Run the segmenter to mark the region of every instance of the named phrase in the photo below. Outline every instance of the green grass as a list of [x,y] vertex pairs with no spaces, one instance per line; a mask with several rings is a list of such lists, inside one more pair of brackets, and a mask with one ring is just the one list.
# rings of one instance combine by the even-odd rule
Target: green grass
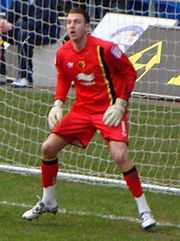
[[[36,195],[41,196],[38,177],[22,176],[0,173],[0,203],[1,207],[0,218],[0,241],[58,241],[89,241],[115,241],[179,241],[180,233],[180,228],[168,226],[158,226],[154,232],[148,233],[141,230],[138,223],[125,220],[110,220],[109,215],[117,217],[137,217],[136,207],[127,189],[101,186],[90,186],[85,184],[58,182],[57,195],[61,209],[67,209],[67,213],[60,213],[56,216],[46,215],[39,219],[32,222],[26,222],[20,218],[26,208],[21,205],[31,206],[37,201]],[[130,106],[130,157],[134,160],[140,171],[143,181],[149,181],[160,184],[164,184],[180,188],[180,142],[179,122],[180,116],[179,106],[174,104],[138,101],[134,99]],[[52,92],[45,90],[15,90],[4,87],[0,89],[0,104],[1,108],[0,123],[0,134],[1,138],[0,147],[0,163],[29,166],[40,166],[40,145],[47,136],[49,132],[47,124],[47,114],[52,103]],[[106,175],[120,177],[121,175],[117,167],[112,161],[107,149],[102,143],[101,137],[97,134],[87,149],[83,150],[68,146],[60,157],[62,171],[68,171],[96,174],[102,176]],[[161,224],[167,223],[180,225],[180,213],[179,196],[151,193],[147,193],[149,202],[157,221]],[[108,218],[102,218],[105,214]]]
[[[134,160],[140,171],[144,181],[152,181],[157,184],[175,185],[176,187],[180,187],[180,167],[179,163],[180,157],[180,138],[179,123],[180,115],[179,106],[173,103],[160,102],[154,101],[144,102],[133,98],[130,108],[130,141],[129,146],[130,154],[130,158]],[[1,110],[0,121],[1,125],[0,130],[1,141],[0,148],[0,162],[4,162],[12,164],[31,165],[39,165],[40,153],[40,145],[47,136],[49,132],[47,122],[47,114],[51,105],[53,100],[51,91],[45,90],[14,90],[10,88],[0,88],[0,98]],[[97,134],[87,149],[83,150],[68,146],[66,149],[72,154],[63,153],[60,158],[62,162],[61,168],[65,171],[72,169],[75,173],[81,169],[83,174],[94,173],[97,175],[103,175],[108,173],[110,176],[115,175],[120,176],[119,171],[112,160],[105,145],[102,145],[102,141],[99,135]],[[68,105],[71,101],[69,99]]]
[[[130,241],[179,241],[180,233],[180,228],[167,226],[163,226],[167,222],[173,224],[180,224],[180,212],[179,197],[173,195],[169,195],[153,193],[145,193],[157,220],[162,225],[155,228],[153,232],[146,232],[141,229],[138,223],[121,220],[111,220],[108,218],[102,218],[102,215],[111,215],[123,217],[131,217],[136,218],[137,214],[135,204],[128,191],[124,189],[102,186],[94,186],[83,184],[73,183],[58,181],[57,188],[57,196],[60,208],[66,210],[66,213],[59,213],[55,216],[50,214],[45,214],[37,220],[28,222],[21,218],[22,213],[28,208],[9,205],[12,203],[19,205],[21,204],[32,205],[37,201],[36,195],[41,195],[38,177],[21,176],[17,175],[0,173],[1,184],[0,186],[1,200],[0,204],[1,208],[0,217],[0,236],[2,241],[50,241],[55,241],[59,240],[66,241]],[[6,201],[6,205],[1,202]]]

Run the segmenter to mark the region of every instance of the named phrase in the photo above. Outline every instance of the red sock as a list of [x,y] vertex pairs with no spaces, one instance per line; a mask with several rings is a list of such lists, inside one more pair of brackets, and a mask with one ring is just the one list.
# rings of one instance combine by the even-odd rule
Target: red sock
[[45,187],[51,186],[55,185],[56,181],[57,174],[58,170],[58,159],[53,159],[55,160],[42,161],[41,167],[42,181],[42,186]]
[[129,189],[133,196],[134,197],[139,197],[143,194],[143,190],[141,184],[141,183],[136,167],[133,167],[132,169],[124,173],[123,172],[124,178],[125,180]]

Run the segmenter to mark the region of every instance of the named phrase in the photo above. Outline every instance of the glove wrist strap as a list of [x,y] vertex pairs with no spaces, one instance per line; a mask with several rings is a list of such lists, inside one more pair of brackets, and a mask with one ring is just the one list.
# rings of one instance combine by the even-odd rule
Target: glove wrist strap
[[63,101],[59,100],[55,100],[53,106],[54,108],[56,106],[63,107]]
[[116,99],[116,104],[117,104],[122,107],[125,108],[127,107],[127,101],[123,99],[119,98]]

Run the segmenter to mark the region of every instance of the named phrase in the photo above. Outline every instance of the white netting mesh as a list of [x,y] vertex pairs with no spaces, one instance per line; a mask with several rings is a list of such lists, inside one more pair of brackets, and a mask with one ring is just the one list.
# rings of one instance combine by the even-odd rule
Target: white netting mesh
[[[130,101],[130,158],[134,159],[139,169],[144,182],[171,187],[176,187],[180,188],[179,174],[180,168],[180,111],[179,107],[180,85],[178,68],[180,63],[179,42],[180,32],[178,27],[163,29],[157,27],[153,27],[146,31],[142,39],[136,42],[128,52],[138,72],[139,76],[144,75],[137,84],[135,92]],[[53,64],[55,52],[61,41],[59,38],[57,43],[43,47],[40,46],[35,48],[33,60],[34,62],[34,89],[15,89],[7,85],[0,86],[0,134],[1,138],[0,145],[0,163],[26,167],[39,166],[40,160],[40,146],[42,142],[47,136],[49,132],[47,125],[47,114],[53,101],[53,88],[55,84],[55,70]],[[60,157],[62,172],[81,174],[91,176],[99,176],[109,178],[121,178],[120,172],[112,160],[105,145],[103,143],[98,133],[87,149],[83,150],[68,146]],[[144,13],[143,8],[139,10],[134,10],[135,5],[128,5],[127,1],[102,1],[97,1],[72,1],[72,3],[67,3],[70,1],[60,1],[59,12],[61,25],[61,38],[64,33],[64,17],[70,5],[77,3],[87,8],[94,22],[93,28],[107,11],[118,13]],[[17,59],[13,60],[12,56],[16,56],[17,52],[11,47],[6,50],[8,74],[15,78],[18,70]],[[156,12],[157,5],[146,8],[145,13],[154,16],[160,14]],[[161,45],[161,43],[154,48],[147,49],[162,40],[161,53],[157,51],[157,47]],[[135,54],[145,50],[139,59],[133,58]],[[67,107],[73,98],[73,91],[71,91],[69,101]],[[160,64],[156,62],[158,54],[160,57]],[[144,57],[145,51],[149,53]],[[142,74],[148,69],[145,75]],[[150,8],[153,12],[149,13]],[[155,64],[151,63],[155,60]]]

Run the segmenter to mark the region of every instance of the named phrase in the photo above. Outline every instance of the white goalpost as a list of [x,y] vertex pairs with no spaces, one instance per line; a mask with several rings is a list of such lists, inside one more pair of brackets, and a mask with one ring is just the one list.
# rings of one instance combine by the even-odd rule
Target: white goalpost
[[[92,26],[93,34],[100,35],[101,25],[107,29],[107,35],[112,37],[116,41],[123,38],[119,25],[118,18],[107,14],[116,14],[120,18],[125,15],[133,21],[128,21],[130,32],[126,32],[125,42],[130,41],[131,43],[126,50],[138,73],[138,81],[130,99],[129,112],[129,156],[134,162],[140,172],[144,188],[154,191],[180,194],[180,75],[179,71],[180,61],[180,30],[176,20],[160,19],[155,16],[157,10],[153,0],[148,8],[148,16],[143,17],[143,26],[145,17],[149,22],[135,40],[133,40],[134,34],[130,27],[140,24],[133,14],[132,9],[128,9],[127,0],[122,4],[116,0],[106,1],[92,1],[62,1],[60,8],[61,34],[61,39],[58,39],[56,44],[36,48],[33,60],[35,66],[34,71],[35,84],[33,89],[14,89],[9,84],[0,86],[0,170],[14,173],[40,175],[40,150],[41,144],[48,135],[47,114],[53,102],[53,97],[55,82],[55,69],[53,63],[55,52],[61,41],[65,31],[64,26],[64,17],[69,6],[79,4],[87,9],[92,19]],[[59,156],[61,171],[57,176],[61,179],[80,182],[96,183],[119,186],[125,186],[121,173],[109,154],[107,148],[98,132],[86,150],[71,146],[67,146]],[[16,60],[17,54],[11,45],[7,50],[7,66],[10,74],[15,77],[18,68]],[[66,112],[74,97],[73,88],[69,94],[65,110]],[[108,22],[109,26],[104,23],[102,17],[106,20],[109,15]],[[124,22],[123,30],[128,28]],[[130,40],[126,39],[129,33]],[[180,1],[176,0],[176,4],[180,3]],[[68,6],[64,4],[70,2]],[[115,25],[119,26],[115,30]]]

